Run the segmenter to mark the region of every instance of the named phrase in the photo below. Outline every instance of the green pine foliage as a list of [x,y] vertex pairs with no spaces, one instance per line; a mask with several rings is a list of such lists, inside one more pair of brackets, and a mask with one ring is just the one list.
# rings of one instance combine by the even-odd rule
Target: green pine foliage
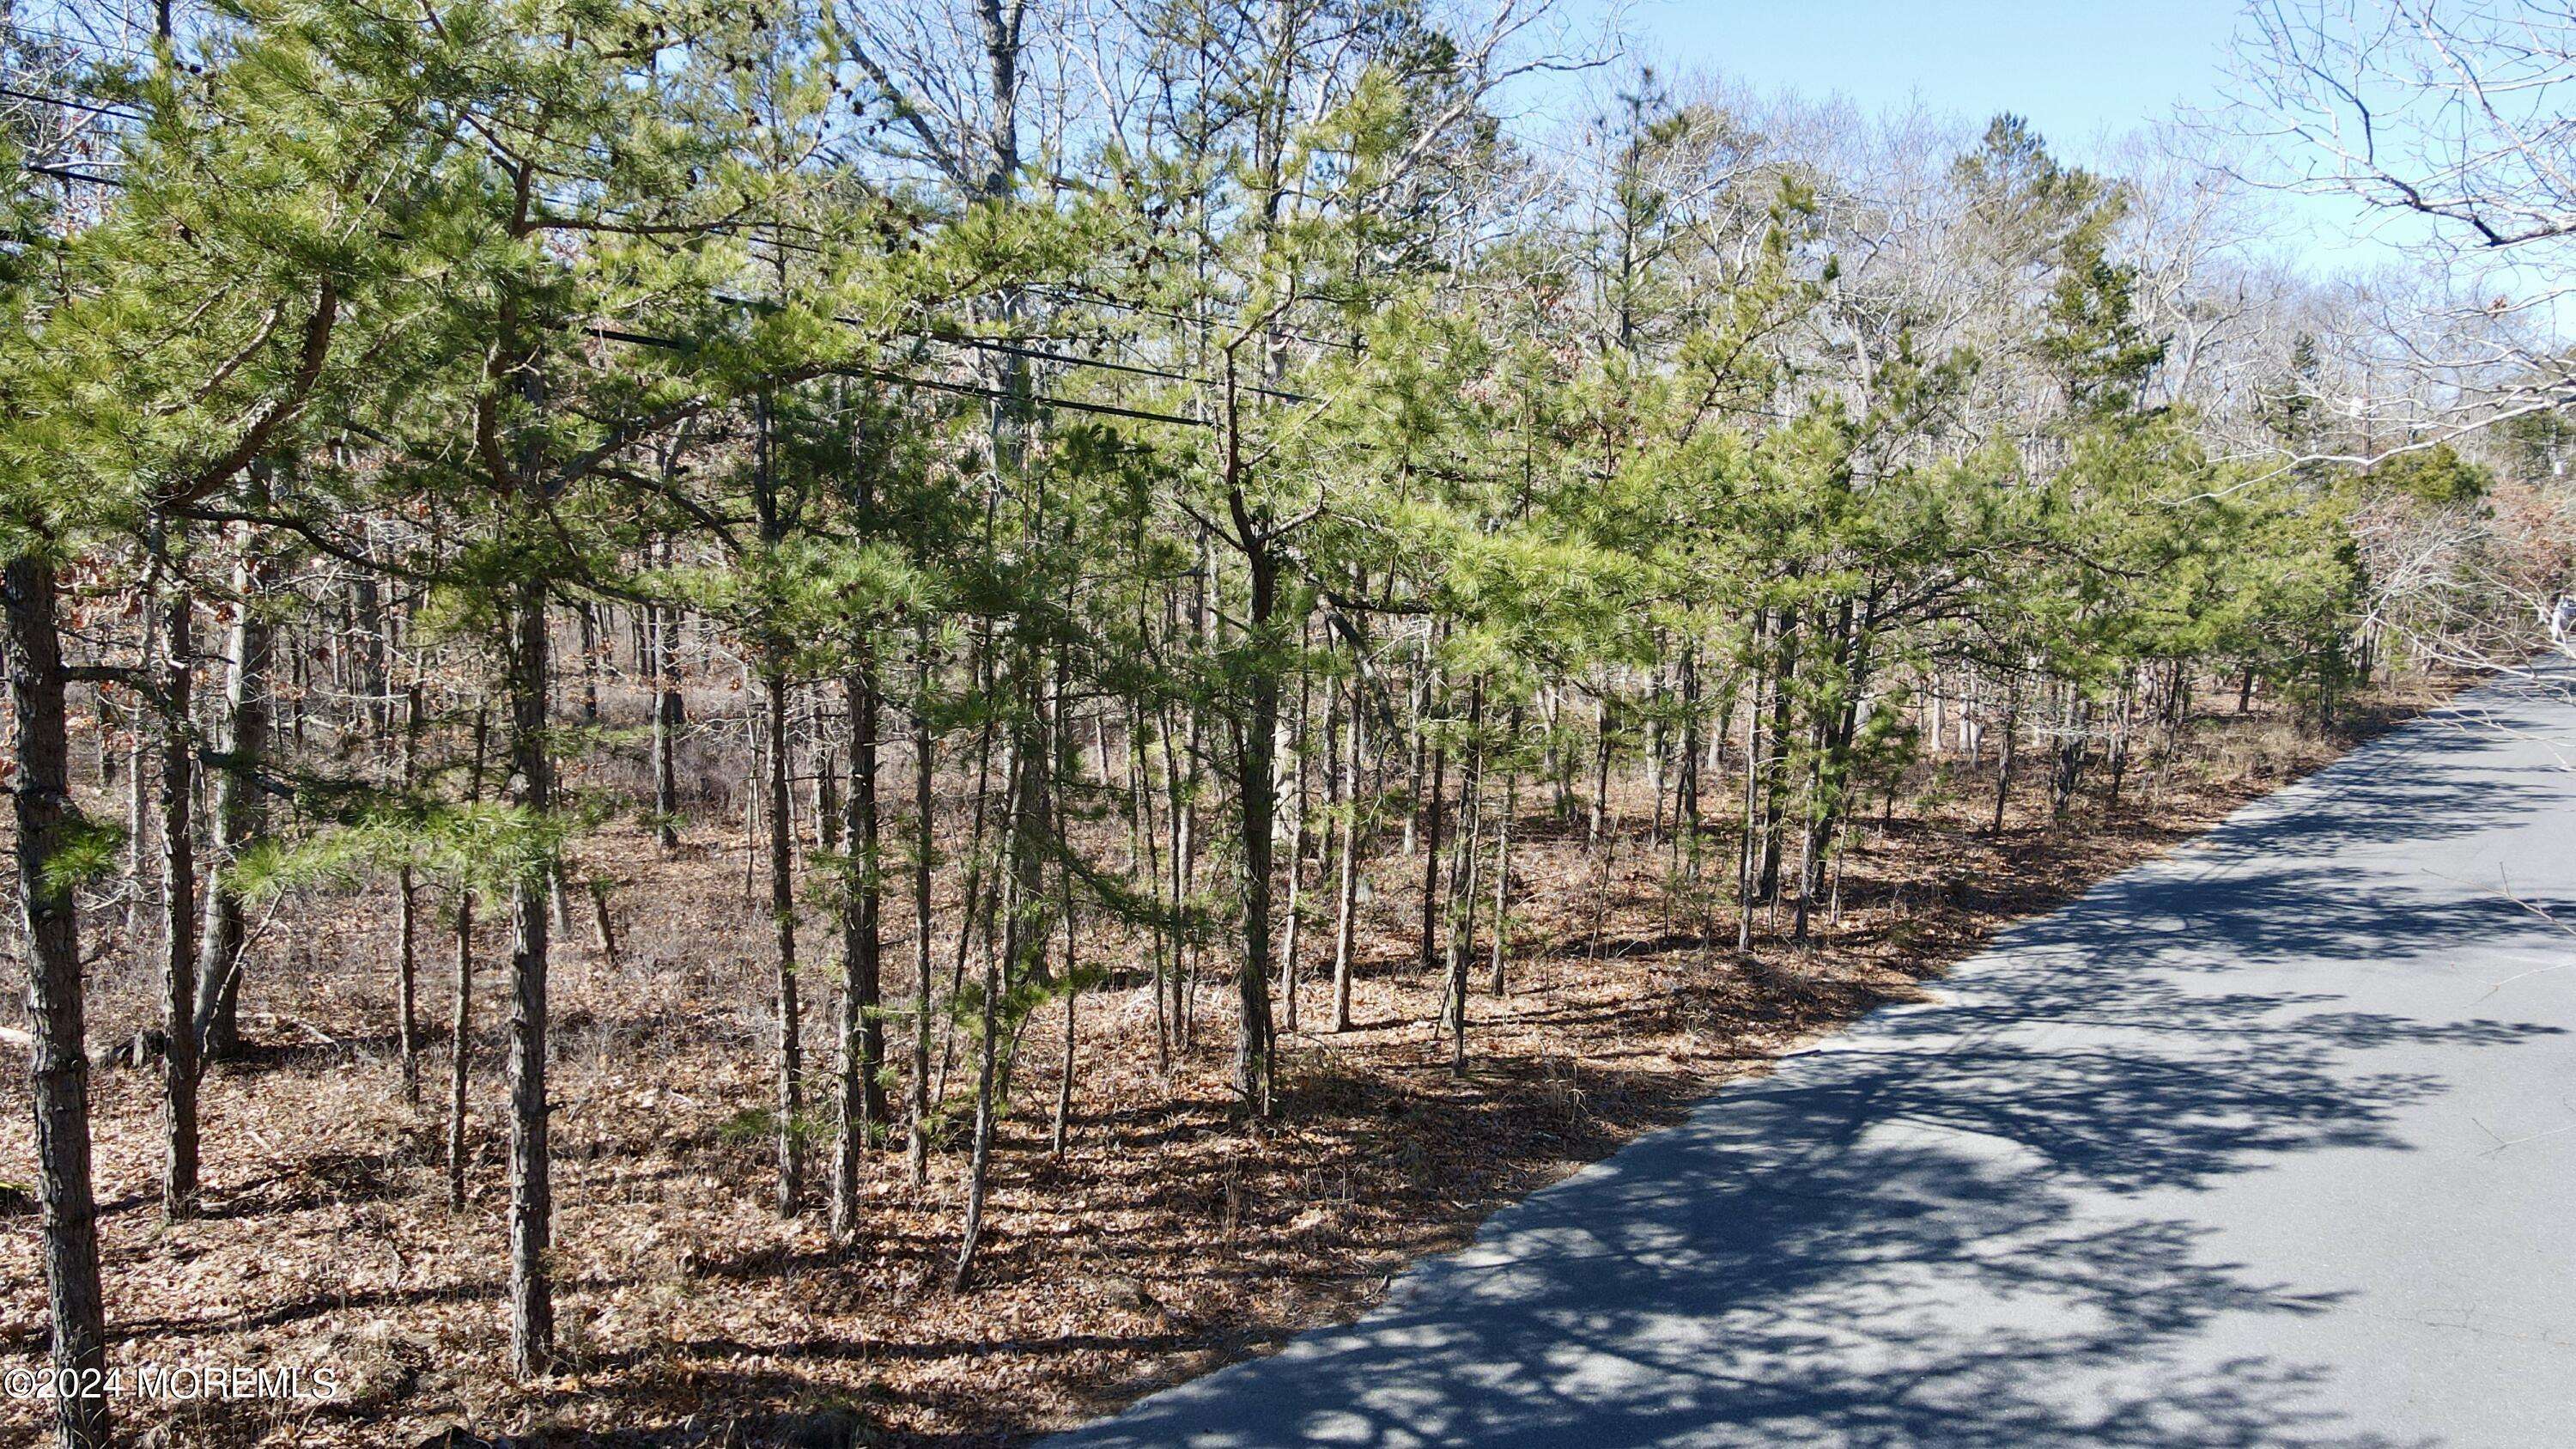
[[[814,962],[850,988],[876,962],[890,986],[848,1016],[970,1059],[979,1176],[1025,1035],[1096,989],[1148,986],[1161,1060],[1194,1047],[1201,975],[1228,983],[1238,1110],[1264,1120],[1291,1065],[1269,1016],[1295,932],[1308,974],[1341,909],[1325,861],[1390,858],[1410,827],[1424,962],[1446,944],[1456,1061],[1465,1064],[1471,957],[1516,922],[1510,812],[1595,810],[1643,776],[1677,932],[1745,947],[1783,904],[1802,938],[1869,817],[1961,767],[1932,723],[1975,714],[2001,826],[2020,744],[2062,821],[2115,801],[2132,743],[2218,678],[2287,693],[2323,718],[2381,665],[2389,530],[2476,517],[2562,451],[2555,413],[2518,422],[2508,455],[2446,445],[2372,454],[2321,401],[2334,359],[2314,332],[2241,366],[2245,396],[2182,381],[2174,309],[2157,305],[2130,186],[2060,160],[2026,122],[2005,115],[1922,178],[1942,196],[1938,230],[1881,225],[1895,204],[1728,107],[1636,77],[1563,165],[1510,133],[1492,59],[1438,6],[1159,7],[1105,49],[1098,106],[1007,73],[1009,33],[923,87],[858,11],[764,0],[461,0],[408,10],[338,0],[221,0],[202,34],[97,85],[130,113],[104,210],[75,224],[0,146],[0,552],[62,569],[85,710],[144,714],[144,572],[213,636],[245,620],[293,645],[262,665],[201,652],[202,759],[276,808],[219,866],[238,898],[267,901],[392,879],[516,906],[515,988],[543,985],[542,893],[581,871],[586,833],[611,817],[734,829],[679,797],[553,786],[562,765],[674,764],[677,735],[734,764],[781,738],[795,802],[770,798],[782,941],[808,913],[840,928]],[[788,1055],[779,1106],[744,1127],[793,1153],[822,1129]],[[83,825],[40,868],[67,885],[115,867],[115,833]],[[251,701],[294,707],[292,740],[264,754],[217,747]],[[360,661],[326,686],[286,672],[324,640]],[[933,914],[907,942],[882,927],[918,893]],[[884,1042],[866,1083],[919,1084]]]

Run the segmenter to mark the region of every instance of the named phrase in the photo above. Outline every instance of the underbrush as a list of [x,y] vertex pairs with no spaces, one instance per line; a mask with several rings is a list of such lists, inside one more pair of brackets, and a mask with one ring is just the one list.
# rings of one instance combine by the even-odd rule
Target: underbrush
[[[390,913],[382,894],[287,901],[263,937],[245,1025],[254,1050],[205,1083],[206,1217],[166,1229],[156,1222],[157,1081],[151,1072],[105,1070],[95,1078],[98,1187],[114,1362],[335,1365],[348,1390],[332,1402],[122,1404],[128,1429],[191,1445],[1000,1443],[1068,1424],[1366,1305],[1407,1261],[1463,1242],[1485,1214],[1680,1116],[1692,1102],[1880,1004],[1907,997],[2002,926],[2176,842],[2339,749],[2268,715],[2200,720],[2189,757],[2133,774],[2117,812],[2095,795],[2052,829],[2035,780],[2000,834],[1985,834],[1991,778],[1921,769],[1907,805],[1861,834],[1812,942],[1793,946],[1769,931],[1740,957],[1724,909],[1706,940],[1662,898],[1663,852],[1624,839],[1606,898],[1582,834],[1534,815],[1517,835],[1509,993],[1474,991],[1464,1076],[1431,1026],[1441,988],[1417,967],[1408,865],[1381,859],[1361,937],[1352,1032],[1327,1034],[1330,929],[1308,931],[1301,1033],[1285,1034],[1279,1119],[1256,1133],[1228,1110],[1232,1024],[1211,974],[1194,1047],[1161,1070],[1151,994],[1134,984],[1081,997],[1068,1148],[1051,1156],[1046,1131],[1061,1062],[1054,1014],[1028,1031],[996,1153],[988,1237],[970,1290],[950,1289],[964,1143],[941,1133],[927,1187],[910,1185],[899,1135],[869,1156],[859,1237],[836,1250],[818,1212],[783,1222],[771,1212],[771,1003],[764,916],[735,835],[704,822],[666,859],[638,826],[613,826],[584,846],[585,867],[614,873],[621,959],[567,948],[555,983],[556,1260],[564,1371],[535,1386],[502,1375],[504,1162],[500,937],[480,942],[466,1206],[446,1207],[437,1087],[403,1102],[394,1043]],[[0,1364],[35,1363],[46,1331],[35,1233],[0,1236]],[[152,1019],[152,973],[116,949],[95,976],[94,1039],[109,1040]],[[424,1080],[444,1080],[448,994],[443,931],[423,961]],[[829,1101],[829,971],[809,976],[808,1100]],[[0,1125],[0,1182],[34,1177],[29,1112]],[[960,1051],[934,1061],[952,1105],[970,1085]],[[1105,927],[1083,949],[1095,961],[1133,949]],[[0,1405],[11,1435],[34,1432],[32,1404]]]

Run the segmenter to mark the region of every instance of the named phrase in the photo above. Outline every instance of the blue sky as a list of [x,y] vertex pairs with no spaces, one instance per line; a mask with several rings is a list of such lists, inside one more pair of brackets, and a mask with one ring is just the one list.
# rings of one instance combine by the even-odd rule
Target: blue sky
[[[2221,105],[2240,0],[1817,0],[1627,0],[1620,10],[1636,56],[1670,74],[1709,70],[1766,92],[1789,92],[1816,99],[1839,95],[1866,112],[1894,110],[1917,98],[1930,108],[1974,123],[2007,109],[2030,119],[2060,152],[2081,158],[2097,140],[2173,117],[2177,108]],[[2316,271],[2371,264],[2379,248],[2354,233],[2355,208],[2338,200],[2283,198],[2289,231],[2281,241]],[[1569,18],[1597,23],[1617,0],[1567,0]]]
[[1626,19],[1647,52],[1683,66],[1714,69],[1766,89],[1785,89],[1816,98],[1839,93],[1870,110],[1896,105],[1917,94],[1934,108],[1980,118],[2005,109],[2024,115],[2054,139],[2078,145],[2106,128],[2120,132],[2171,114],[2176,102],[2214,103],[2239,7],[2234,0],[1771,0],[1633,0]]

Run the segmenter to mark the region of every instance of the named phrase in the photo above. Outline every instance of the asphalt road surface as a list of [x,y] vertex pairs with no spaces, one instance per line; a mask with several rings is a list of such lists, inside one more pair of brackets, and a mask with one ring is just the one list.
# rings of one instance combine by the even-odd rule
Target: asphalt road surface
[[2576,1445],[2576,940],[2525,907],[2576,917],[2576,708],[2527,686],[2499,686],[2379,740],[2241,813],[2189,848],[2104,883],[2063,911],[2016,926],[1942,982],[1936,1002],[1890,1009],[1490,1220],[1470,1249],[1416,1266],[1366,1318],[1148,1398],[1123,1415],[1051,1441],[1059,1446],[1340,1444]]

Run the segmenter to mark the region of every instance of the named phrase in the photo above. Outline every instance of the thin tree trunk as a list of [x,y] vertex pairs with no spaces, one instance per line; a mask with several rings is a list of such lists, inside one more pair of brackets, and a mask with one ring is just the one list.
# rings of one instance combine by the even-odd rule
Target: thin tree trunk
[[954,1267],[953,1286],[962,1292],[969,1284],[982,1227],[996,1104],[994,1097],[998,1046],[997,1011],[1002,988],[1000,954],[986,951],[980,1018],[975,1119],[965,1191],[965,1204],[959,1251]]
[[2079,687],[2070,680],[2065,687],[2067,701],[2057,743],[2050,784],[2052,823],[2062,823],[2072,808],[2088,753],[2091,706]]
[[389,730],[391,718],[388,673],[389,657],[379,585],[373,571],[360,570],[352,580],[351,599],[359,677],[357,692],[363,697],[362,711],[371,739],[380,740]]
[[1258,1121],[1271,1115],[1276,1044],[1271,1012],[1270,981],[1274,947],[1272,936],[1274,840],[1277,787],[1275,756],[1282,696],[1275,660],[1278,650],[1275,642],[1278,564],[1238,490],[1229,496],[1237,533],[1246,550],[1248,579],[1248,625],[1259,658],[1246,685],[1245,713],[1236,743],[1237,787],[1240,802],[1244,947],[1237,974],[1239,1024],[1234,1085],[1241,1108]]
[[935,865],[934,744],[928,715],[931,674],[931,626],[926,614],[917,619],[911,720],[915,753],[914,961],[916,986],[911,1057],[910,1104],[907,1152],[912,1182],[917,1189],[927,1185],[927,1171],[930,1064],[933,1013],[932,896]]
[[[153,732],[151,721],[154,710],[148,686],[137,692],[127,746],[125,897],[122,928],[127,939],[139,938],[146,906],[153,889],[146,876],[145,861],[151,845],[150,768],[148,763]],[[139,670],[148,674],[160,652],[161,611],[147,608],[138,652]],[[160,570],[157,559],[146,566],[156,588]]]
[[[1496,834],[1496,845],[1493,865],[1492,940],[1490,963],[1490,991],[1497,999],[1507,994],[1506,964],[1508,932],[1506,928],[1511,855],[1512,826],[1517,807],[1518,769],[1509,761],[1517,757],[1507,756],[1504,799]],[[1509,740],[1516,744],[1519,738],[1520,710],[1515,706],[1509,724]]]
[[804,1167],[801,1021],[795,919],[792,828],[787,807],[788,787],[787,689],[783,675],[775,664],[766,672],[767,837],[771,911],[777,953],[775,991],[777,1013],[775,1139],[778,1176],[775,1211],[782,1217],[794,1217],[802,1208]]
[[599,685],[600,681],[599,632],[593,604],[585,600],[576,603],[575,610],[579,632],[579,645],[582,655],[582,715],[585,724],[595,726],[600,718]]
[[1424,829],[1424,859],[1420,914],[1419,962],[1424,977],[1434,977],[1439,967],[1437,924],[1439,912],[1439,865],[1442,837],[1446,758],[1446,739],[1430,747],[1429,790]]
[[[408,861],[398,867],[396,881],[398,952],[398,991],[399,1045],[404,1098],[407,1104],[417,1106],[419,1099],[417,1020],[417,952],[416,883]],[[423,726],[423,698],[421,685],[413,682],[405,693],[405,727],[401,757],[402,785],[407,792],[415,785],[419,739]]]
[[[953,1004],[962,998],[966,966],[980,927],[989,954],[993,933],[983,890],[985,828],[989,807],[995,728],[994,715],[988,711],[983,718],[976,745],[976,775],[968,840],[966,844],[956,947],[952,963],[949,999]],[[955,1042],[953,1030],[943,1037],[936,1096],[945,1101]],[[988,666],[990,651],[979,644],[973,670],[980,693],[989,694],[992,681]]]
[[[657,841],[665,852],[676,848],[679,842],[677,784],[675,759],[676,733],[682,721],[683,702],[674,677],[674,609],[665,603],[649,605],[652,689],[652,766],[654,778]],[[671,546],[667,538],[661,542],[662,562],[667,569],[671,561]]]
[[1596,701],[1596,734],[1593,789],[1587,828],[1587,843],[1598,844],[1603,842],[1607,821],[1607,787],[1611,754],[1611,707],[1607,688]]
[[[1601,792],[1596,794],[1601,825],[1598,835],[1598,868],[1593,916],[1589,936],[1589,954],[1592,960],[1599,960],[1603,950],[1618,841],[1615,814],[1609,807],[1606,796],[1607,750],[1605,743],[1602,755]],[[1602,720],[1605,732],[1609,715],[1606,698],[1603,703]]]
[[184,583],[165,574],[158,693],[159,809],[162,865],[164,1152],[162,1211],[166,1223],[194,1216],[198,1191],[198,1065],[193,1016],[197,988],[196,875],[191,807],[194,799],[194,742],[191,738],[192,608]]
[[1778,776],[1789,757],[1789,736],[1792,687],[1798,677],[1799,647],[1799,621],[1794,611],[1781,610],[1773,633],[1778,648],[1767,729],[1766,754],[1772,779],[1768,782],[1762,815],[1762,847],[1757,899],[1770,904],[1776,922],[1785,816],[1785,794]]
[[1061,1160],[1066,1149],[1077,1059],[1078,1000],[1081,991],[1076,958],[1078,928],[1070,865],[1060,862],[1058,875],[1065,934],[1063,1025],[1061,1060],[1050,1132],[1050,1155]]
[[[524,1379],[548,1372],[555,1354],[551,1262],[550,1108],[546,1086],[549,953],[547,873],[528,869],[520,873],[512,889],[511,1017],[508,1068],[512,1115],[510,1141],[510,1359],[513,1372]],[[508,684],[511,710],[511,763],[518,807],[541,820],[552,808],[552,763],[546,740],[549,646],[543,582],[529,580],[518,586]]]
[[[472,993],[474,969],[475,892],[469,883],[457,889],[453,925],[454,968],[446,1146],[446,1161],[450,1208],[461,1210],[465,1203],[465,1143],[471,1051]],[[489,724],[488,712],[477,710],[472,736],[472,754],[468,767],[468,802],[480,803]]]
[[1990,833],[1999,836],[2003,830],[2007,805],[2010,795],[2016,760],[2020,695],[2020,678],[2015,674],[2007,681],[2005,709],[2000,723],[2002,737],[1998,749],[1998,770],[1995,802]]
[[306,735],[312,695],[309,647],[301,646],[288,651],[289,686],[285,694],[287,718],[287,734],[295,753],[301,753],[307,743]]
[[211,878],[207,883],[203,945],[199,953],[200,978],[193,1022],[203,1060],[229,1059],[239,1050],[238,1005],[247,935],[244,905],[231,883],[238,855],[265,829],[266,805],[255,778],[270,745],[271,717],[268,689],[275,633],[262,612],[269,568],[247,525],[238,536],[233,588],[237,601],[225,648],[228,663],[221,743],[225,764],[216,775],[212,805]]
[[[1045,876],[1046,861],[1057,853],[1052,814],[1057,773],[1063,768],[1063,732],[1056,727],[1058,709],[1069,680],[1069,656],[1058,652],[1054,681],[1045,679],[1041,649],[1022,642],[1011,653],[1020,705],[1011,730],[1010,800],[1005,843],[1009,873],[1003,905],[1003,987],[1007,994],[1032,981],[1044,986],[1048,978],[1046,955],[1054,927],[1050,914],[1053,900]],[[1001,1103],[1009,1100],[1026,1017],[1015,1011],[1004,1024],[1007,1039],[1000,1053],[996,1091]]]
[[1793,905],[1792,942],[1803,944],[1808,940],[1812,904],[1820,871],[1823,842],[1821,811],[1825,783],[1823,749],[1823,728],[1811,730],[1811,757],[1808,770],[1807,805],[1801,812],[1803,817],[1798,859],[1798,879]]
[[1195,1049],[1196,941],[1187,926],[1187,909],[1196,887],[1196,869],[1201,842],[1196,795],[1203,741],[1201,716],[1197,710],[1186,711],[1187,733],[1179,752],[1182,765],[1174,787],[1174,940],[1173,1011],[1178,1049],[1184,1056]]
[[[1127,725],[1126,771],[1130,796],[1131,870],[1142,867],[1144,899],[1159,903],[1163,898],[1163,877],[1157,820],[1150,786],[1142,710],[1133,696],[1126,701]],[[1173,1043],[1166,988],[1170,962],[1167,947],[1171,934],[1160,920],[1151,921],[1147,939],[1150,965],[1149,989],[1153,1000],[1158,1072],[1168,1077],[1171,1066]]]
[[[1066,1147],[1077,1057],[1078,1005],[1081,983],[1078,964],[1078,931],[1070,850],[1058,848],[1056,882],[1064,934],[1064,954],[1061,979],[1064,992],[1064,1028],[1059,1074],[1050,1130],[1050,1155],[1060,1160]],[[1050,789],[1057,797],[1080,782],[1081,753],[1068,701],[1072,662],[1070,650],[1057,651],[1051,710],[1054,769]],[[1064,602],[1068,616],[1073,614],[1074,601],[1070,580]],[[1101,760],[1106,785],[1106,747]],[[1036,950],[1043,954],[1042,940]]]
[[[34,1038],[30,1068],[53,1370],[76,1382],[96,1382],[105,1369],[105,1332],[95,1222],[82,972],[74,883],[56,868],[81,825],[71,793],[56,572],[49,562],[30,552],[7,561],[0,583],[5,583],[7,678],[15,732],[14,800],[21,917],[31,977],[29,1006]],[[56,1399],[57,1442],[64,1449],[111,1449],[110,1402],[104,1392]]]
[[[1282,986],[1287,1030],[1294,1034],[1299,1027],[1300,944],[1302,916],[1302,883],[1309,840],[1307,738],[1311,699],[1310,685],[1301,677],[1291,745],[1295,762],[1290,807],[1293,814],[1287,882],[1286,919],[1281,956]],[[1309,641],[1310,631],[1301,631],[1301,647]]]
[[1468,721],[1469,740],[1462,765],[1456,857],[1452,864],[1447,990],[1453,1073],[1464,1076],[1469,976],[1474,951],[1485,748],[1481,736],[1484,687],[1481,677],[1472,685]]
[[2133,673],[2124,678],[2117,696],[2117,712],[2108,756],[2109,776],[2105,816],[2117,813],[2129,762],[2131,728],[2138,701],[2135,677]]
[[1407,742],[1405,799],[1407,807],[1403,813],[1400,854],[1408,858],[1418,849],[1423,803],[1423,787],[1426,766],[1430,758],[1425,723],[1427,712],[1428,668],[1424,669],[1424,680],[1411,689],[1411,729]]
[[[1761,756],[1759,727],[1766,706],[1765,691],[1774,686],[1766,655],[1756,653],[1754,686],[1747,700],[1744,735],[1745,769],[1736,889],[1737,900],[1736,947],[1738,955],[1748,955],[1751,949],[1754,908],[1755,859],[1761,788],[1767,766]],[[1757,647],[1761,641],[1762,621],[1756,618]]]
[[609,882],[594,877],[587,884],[586,893],[590,900],[594,942],[602,965],[611,972],[619,970],[620,958],[609,902]]
[[856,1230],[858,1171],[871,1130],[886,1119],[887,1108],[881,1076],[884,1048],[881,1007],[882,899],[879,871],[878,742],[881,710],[873,643],[863,632],[854,642],[856,662],[843,687],[852,722],[849,788],[843,804],[842,831],[851,851],[843,917],[845,978],[840,1025],[840,1119],[833,1174],[832,1230],[836,1240],[847,1241]]
[[1353,958],[1358,875],[1360,807],[1364,760],[1364,729],[1361,693],[1363,682],[1355,672],[1349,686],[1345,771],[1340,828],[1333,979],[1332,1030],[1337,1033],[1350,1029],[1354,962]]
[[552,931],[556,937],[569,940],[575,930],[566,871],[561,861],[549,866],[546,879],[548,899],[553,919]]
[[[846,800],[837,772],[836,751],[827,743],[821,743],[815,752],[812,812],[815,824],[813,849],[828,854],[841,852],[845,826]],[[821,725],[818,710],[808,709],[808,728],[820,739]]]

